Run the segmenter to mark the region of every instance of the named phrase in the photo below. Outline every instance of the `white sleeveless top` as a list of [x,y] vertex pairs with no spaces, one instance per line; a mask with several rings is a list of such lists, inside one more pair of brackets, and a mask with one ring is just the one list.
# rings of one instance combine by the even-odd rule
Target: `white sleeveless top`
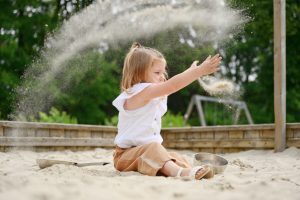
[[160,134],[161,128],[161,117],[166,113],[167,109],[167,97],[160,97],[153,99],[148,103],[144,106],[137,109],[131,110],[124,110],[124,106],[125,100],[136,94],[140,92],[147,87],[153,83],[139,83],[130,88],[129,92],[123,92],[114,100],[112,104],[119,110],[118,127],[118,133],[114,141],[116,145],[122,148],[129,148],[134,146],[138,146],[154,142],[162,143],[163,140]]

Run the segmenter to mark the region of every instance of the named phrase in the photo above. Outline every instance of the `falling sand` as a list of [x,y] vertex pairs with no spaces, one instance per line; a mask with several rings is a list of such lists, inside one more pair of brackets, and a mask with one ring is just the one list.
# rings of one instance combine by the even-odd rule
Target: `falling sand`
[[234,83],[231,81],[224,79],[218,79],[214,77],[210,76],[206,76],[202,78],[199,78],[198,80],[200,84],[206,92],[213,96],[234,96],[235,93],[237,93],[236,87]]
[[[110,48],[118,48],[119,45],[127,42],[138,41],[141,39],[148,39],[159,33],[170,30],[176,31],[178,38],[178,42],[185,43],[194,48],[203,46],[203,44],[222,43],[229,40],[231,36],[239,33],[239,31],[247,21],[247,17],[243,16],[242,11],[237,9],[232,8],[223,0],[154,0],[156,1],[142,0],[138,1],[134,0],[123,1],[115,0],[106,1],[98,0],[80,12],[74,15],[62,24],[61,28],[51,35],[45,41],[45,46],[40,55],[25,72],[22,83],[16,90],[16,99],[14,111],[11,117],[14,120],[27,120],[28,117],[34,116],[40,111],[44,111],[50,108],[57,96],[57,91],[67,92],[72,85],[72,80],[81,78],[90,68],[89,56],[91,52],[100,54],[106,51]],[[164,41],[167,46],[168,42]]]

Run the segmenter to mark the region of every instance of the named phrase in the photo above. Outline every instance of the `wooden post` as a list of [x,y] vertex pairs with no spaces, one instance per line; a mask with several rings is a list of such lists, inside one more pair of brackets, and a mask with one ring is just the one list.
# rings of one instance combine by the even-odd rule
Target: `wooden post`
[[285,0],[273,0],[274,8],[274,103],[275,125],[275,152],[280,152],[284,150],[286,146],[286,34],[286,23],[285,4],[286,6]]

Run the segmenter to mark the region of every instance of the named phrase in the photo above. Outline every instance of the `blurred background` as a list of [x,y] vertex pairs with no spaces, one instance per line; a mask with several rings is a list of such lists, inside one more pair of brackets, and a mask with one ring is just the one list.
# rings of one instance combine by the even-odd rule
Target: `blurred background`
[[[227,42],[216,47],[213,43],[204,43],[200,46],[195,47],[188,38],[182,39],[174,29],[156,34],[150,38],[140,39],[139,42],[146,46],[154,47],[164,54],[167,61],[169,77],[179,73],[189,67],[193,60],[202,60],[209,54],[219,52],[223,58],[222,69],[219,75],[233,81],[242,89],[238,100],[245,101],[255,124],[274,123],[274,97],[273,72],[274,68],[273,57],[273,1],[267,0],[228,0],[227,4],[234,8],[239,9],[250,18],[241,31]],[[94,0],[0,0],[0,120],[12,120],[11,115],[14,111],[17,98],[17,88],[23,84],[24,74],[33,62],[38,59],[45,45],[45,39],[57,31],[69,18],[93,4]],[[104,53],[97,51],[90,51],[85,54],[84,64],[79,60],[69,63],[70,66],[83,65],[90,67],[85,73],[78,73],[71,81],[72,87],[62,90],[55,90],[55,97],[51,105],[40,110],[38,114],[28,117],[30,121],[108,125],[117,125],[117,110],[110,104],[120,93],[119,83],[120,84],[123,60],[133,40],[105,49]],[[300,122],[300,30],[300,0],[286,0],[286,66],[287,72],[286,81],[287,91],[286,95],[287,115],[287,123]],[[168,100],[169,111],[163,119],[163,127],[186,126],[196,126],[200,125],[197,111],[193,111],[188,121],[184,122],[183,116],[186,111],[192,95],[197,94],[207,96],[208,94],[195,82],[182,90],[170,96]],[[225,105],[205,102],[203,106],[207,125],[220,125],[233,124],[234,111]],[[248,120],[242,113],[238,124],[247,124]]]

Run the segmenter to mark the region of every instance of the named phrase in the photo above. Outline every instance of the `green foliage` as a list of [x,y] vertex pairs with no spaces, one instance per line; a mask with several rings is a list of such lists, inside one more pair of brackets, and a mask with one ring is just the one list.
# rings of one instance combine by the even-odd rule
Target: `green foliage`
[[189,126],[189,124],[185,123],[185,121],[183,115],[181,113],[175,114],[171,113],[173,112],[168,112],[163,116],[162,121],[162,126],[163,128],[174,127],[178,127]]
[[[227,104],[216,103],[206,102],[207,103],[203,103],[203,106],[205,118],[207,125],[230,125],[234,124],[234,121],[235,115],[237,111],[237,107]],[[237,124],[248,124],[248,122],[244,111],[241,111],[240,116],[237,122]]]
[[[0,2],[0,27],[1,31],[0,38],[0,100],[0,119],[7,119],[12,109],[15,96],[15,89],[20,83],[21,77],[26,69],[38,56],[44,45],[45,38],[54,30],[58,28],[62,22],[74,13],[91,4],[93,0],[61,1],[47,0],[49,1],[27,0],[10,1],[2,0]],[[73,11],[68,10],[66,5],[70,6],[71,3],[74,7]]]
[[115,115],[109,119],[106,118],[104,124],[104,125],[113,126],[117,126],[118,122],[118,115]]
[[116,78],[120,72],[120,68],[117,67],[114,62],[107,62],[99,53],[92,51],[87,51],[80,56],[72,60],[67,68],[71,67],[71,69],[66,72],[71,74],[61,74],[64,78],[60,79],[63,81],[69,80],[69,87],[60,89],[59,81],[57,87],[52,89],[56,96],[56,100],[53,105],[61,109],[66,111],[78,119],[78,123],[85,124],[103,124],[106,118],[116,114],[117,112],[113,107],[111,102],[119,94],[119,83],[120,79]]
[[53,107],[52,107],[49,112],[49,114],[48,114],[44,112],[39,112],[38,117],[36,118],[31,117],[31,121],[45,122],[50,123],[60,123],[73,124],[77,124],[77,119],[74,117],[72,117],[69,115],[64,111],[59,111],[57,108]]
[[[248,15],[251,19],[244,27],[244,31],[240,34],[230,43],[224,47],[223,62],[229,69],[226,75],[240,84],[244,88],[244,92],[242,99],[246,101],[255,123],[274,123],[274,81],[273,40],[273,1],[243,0],[231,0],[231,6],[244,9],[244,14]],[[286,58],[287,74],[286,78],[287,94],[287,122],[296,122],[300,120],[300,115],[296,114],[300,112],[298,91],[300,90],[300,81],[298,77],[300,73],[300,68],[298,66],[300,62],[300,56],[296,53],[300,51],[299,47],[300,41],[300,17],[299,13],[300,5],[298,1],[286,0],[286,35],[287,53]],[[254,80],[253,76],[258,76]]]

